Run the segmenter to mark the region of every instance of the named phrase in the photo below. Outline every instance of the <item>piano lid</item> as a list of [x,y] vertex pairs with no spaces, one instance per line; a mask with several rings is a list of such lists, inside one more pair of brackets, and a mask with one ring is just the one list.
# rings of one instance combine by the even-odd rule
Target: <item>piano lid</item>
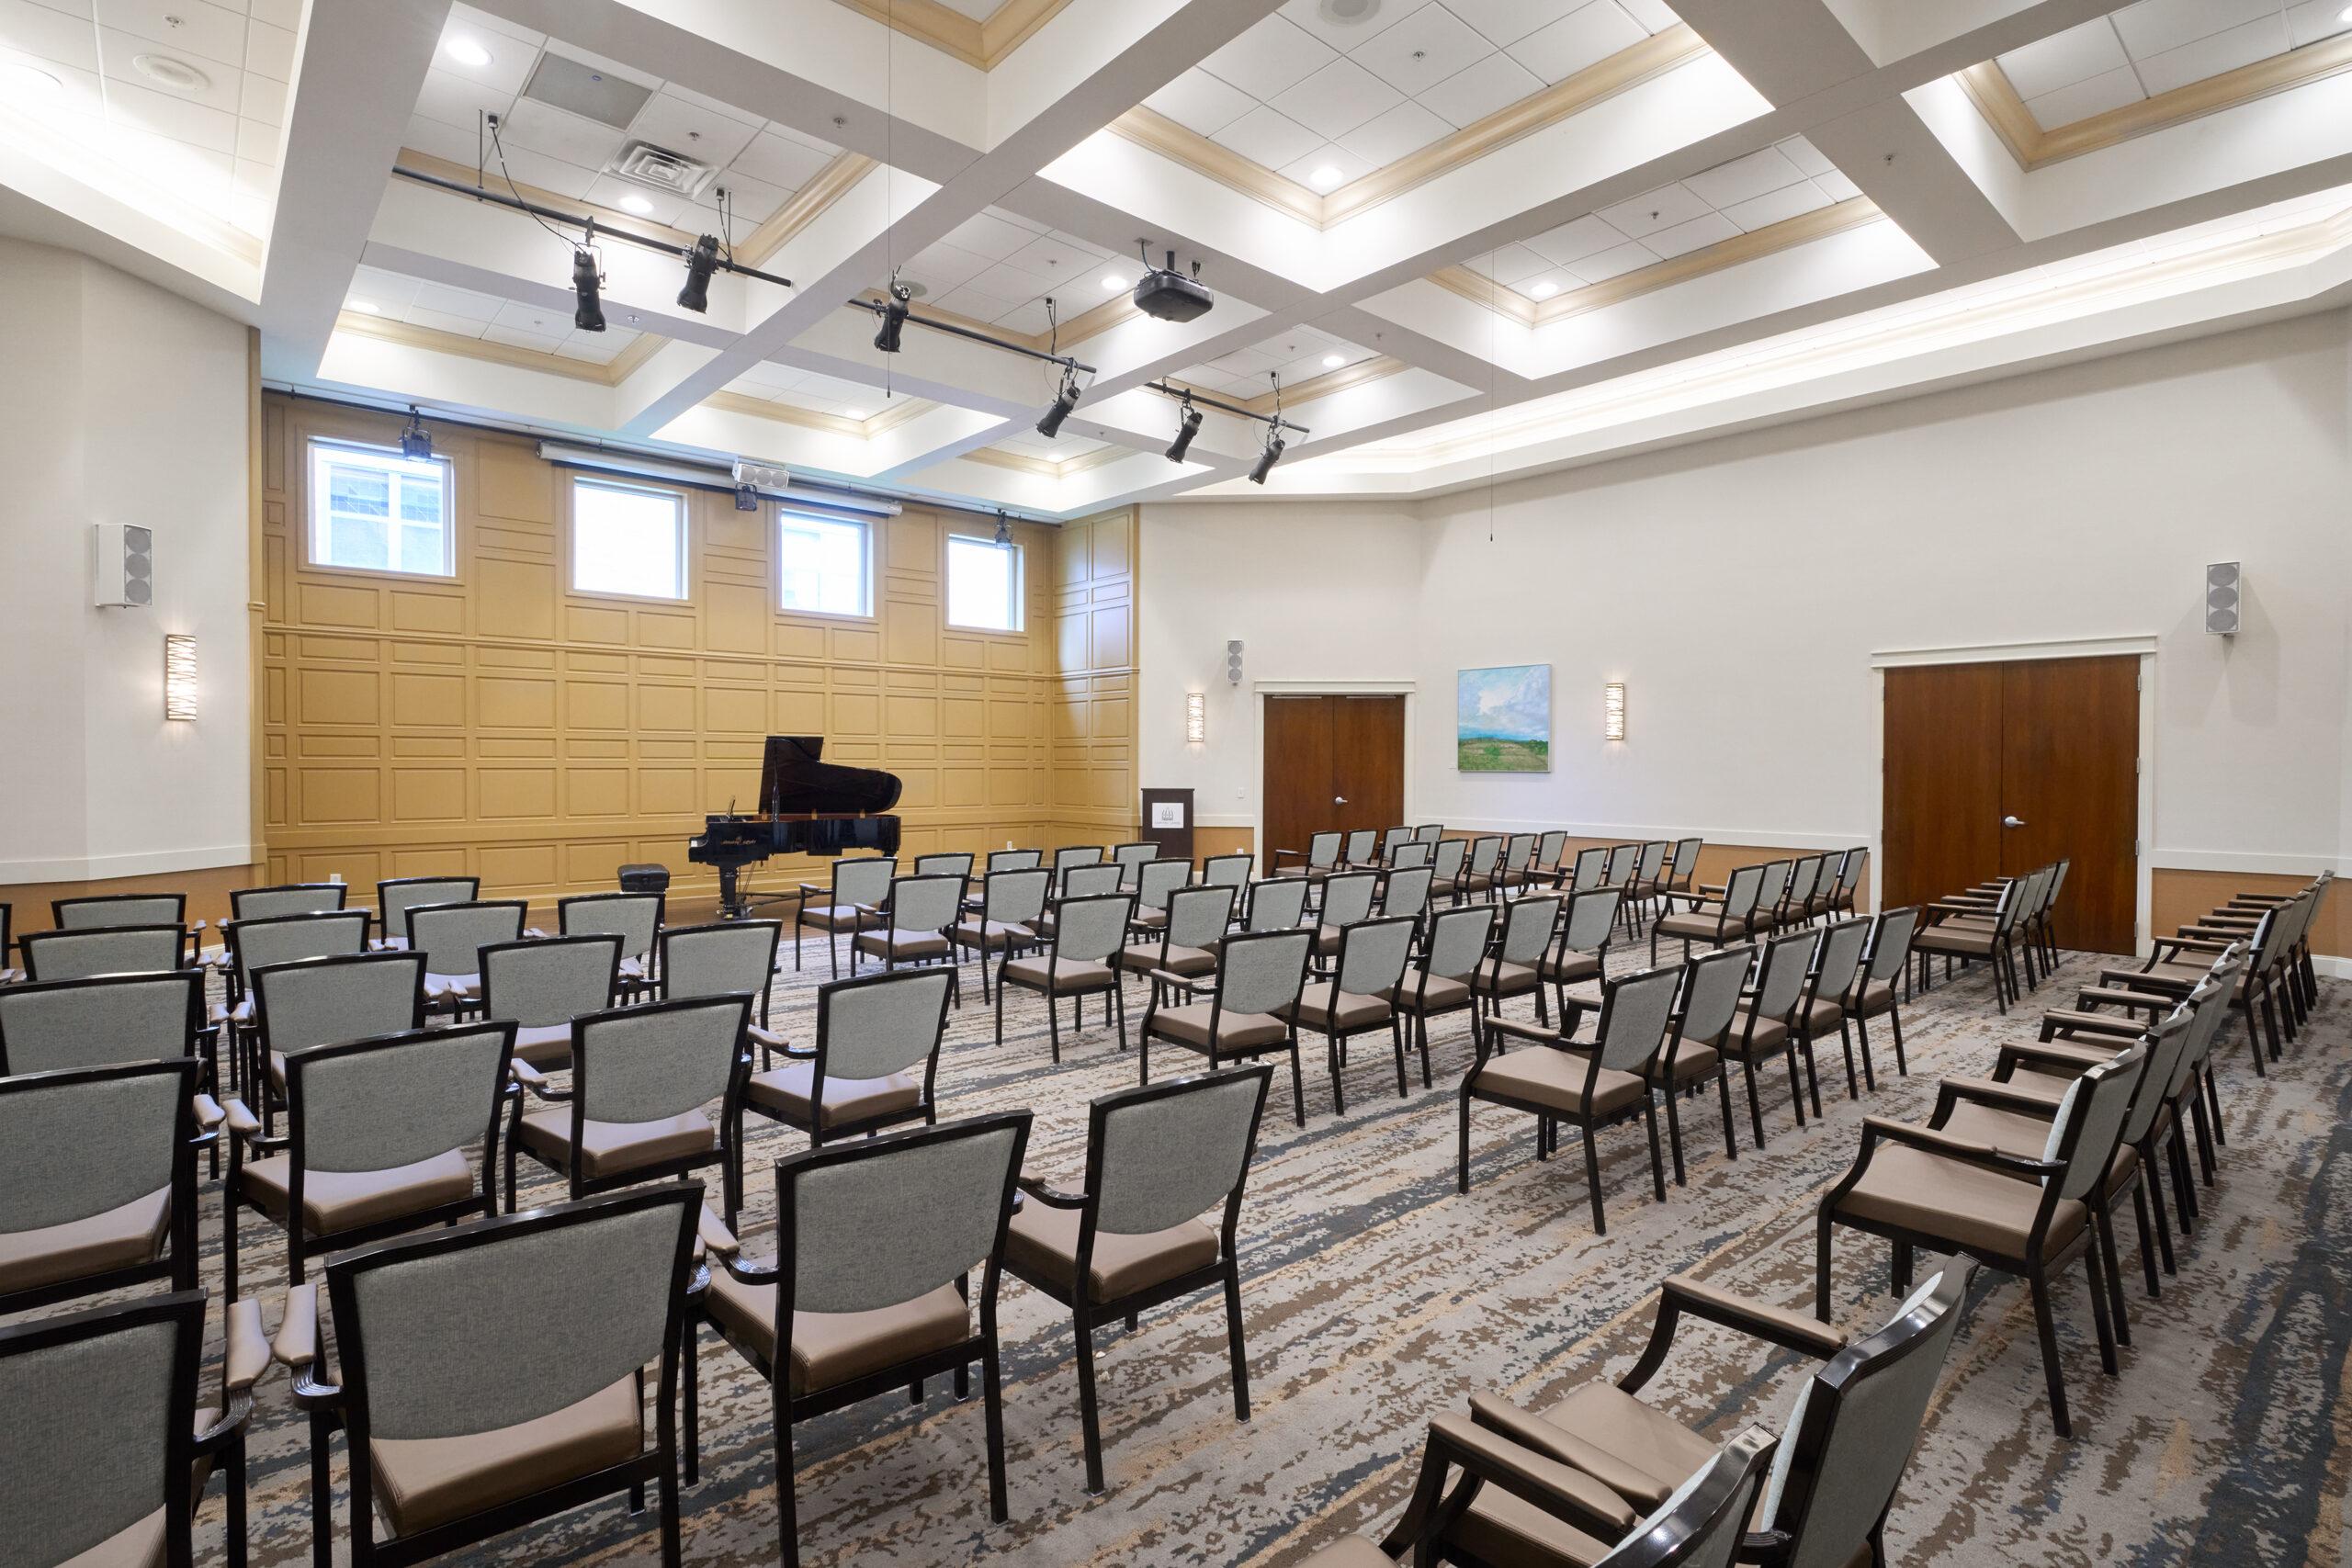
[[878,770],[850,767],[820,761],[824,738],[805,736],[769,736],[765,744],[758,809],[770,815],[887,813],[897,804],[903,784],[895,774]]

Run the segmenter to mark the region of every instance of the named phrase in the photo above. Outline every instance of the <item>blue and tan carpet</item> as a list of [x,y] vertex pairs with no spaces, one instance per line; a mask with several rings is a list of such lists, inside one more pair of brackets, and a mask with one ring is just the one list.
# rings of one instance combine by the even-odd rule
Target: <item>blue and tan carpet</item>
[[[1529,1120],[1489,1108],[1475,1115],[1473,1190],[1453,1190],[1454,1086],[1469,1055],[1459,1017],[1435,1033],[1436,1089],[1396,1099],[1384,1037],[1357,1043],[1345,1116],[1336,1116],[1318,1050],[1307,1057],[1308,1126],[1295,1130],[1287,1075],[1276,1078],[1240,1234],[1255,1419],[1234,1421],[1218,1299],[1170,1305],[1098,1341],[1109,1491],[1083,1495],[1070,1325],[1052,1303],[1010,1281],[1001,1305],[1012,1521],[988,1520],[978,1401],[885,1399],[803,1426],[797,1438],[801,1540],[808,1564],[1294,1564],[1342,1532],[1384,1529],[1407,1495],[1425,1420],[1487,1389],[1539,1407],[1586,1380],[1622,1371],[1647,1335],[1656,1280],[1683,1271],[1790,1306],[1810,1304],[1815,1198],[1850,1161],[1863,1112],[1924,1120],[1939,1074],[1985,1070],[1998,1041],[2031,1036],[2033,1010],[1996,1018],[1981,977],[1924,995],[1905,1011],[1911,1076],[1897,1079],[1882,1033],[1878,1091],[1849,1102],[1834,1053],[1823,1063],[1827,1121],[1795,1129],[1784,1079],[1766,1083],[1767,1149],[1726,1160],[1713,1100],[1685,1107],[1690,1184],[1655,1202],[1637,1125],[1603,1133],[1601,1157],[1611,1230],[1596,1239],[1573,1134],[1552,1163],[1535,1163]],[[2057,1292],[2076,1440],[2052,1437],[2027,1295],[2018,1284],[1984,1276],[1888,1529],[1896,1562],[2352,1564],[2343,1516],[2352,1472],[2352,1401],[2346,1398],[2352,1284],[2352,996],[2326,981],[2322,1007],[2285,1063],[2257,1081],[2233,1022],[2221,1072],[2229,1142],[2201,1224],[2158,1302],[2144,1297],[2127,1224],[2124,1258],[2133,1333],[2118,1380],[2100,1375],[2080,1269]],[[1090,1097],[1135,1082],[1136,1066],[1095,1019],[1053,1067],[1036,999],[1016,998],[1001,1049],[974,988],[956,1019],[939,1076],[944,1114],[1025,1105],[1036,1112],[1029,1169],[1075,1184]],[[684,1501],[686,1561],[735,1566],[775,1561],[775,1471],[767,1392],[714,1336],[704,1337],[704,1476]],[[1797,1388],[1787,1357],[1762,1361],[1731,1336],[1687,1327],[1652,1396],[1719,1435],[1757,1420],[1777,1427]],[[251,1461],[256,1563],[297,1563],[310,1552],[306,1430],[280,1373],[263,1386]],[[467,1562],[553,1565],[657,1562],[650,1523],[609,1503],[469,1554]],[[1836,1253],[1838,1321],[1865,1325],[1891,1306],[1883,1247],[1845,1232]],[[798,1143],[756,1122],[747,1250],[768,1256],[772,1157]],[[815,971],[779,976],[773,1000],[779,1029],[802,1033],[812,1012]],[[198,1532],[198,1561],[220,1561],[217,1485]],[[2086,958],[2029,999],[2036,1010],[2093,969]],[[218,1243],[217,1197],[207,1189],[207,1246]]]

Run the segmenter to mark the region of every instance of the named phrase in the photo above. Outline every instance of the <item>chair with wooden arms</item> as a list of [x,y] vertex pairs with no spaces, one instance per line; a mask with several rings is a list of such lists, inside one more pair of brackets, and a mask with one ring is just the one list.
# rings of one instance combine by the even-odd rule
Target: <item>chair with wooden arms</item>
[[1774,937],[1764,943],[1756,957],[1758,972],[1718,1049],[1742,1065],[1756,1146],[1760,1150],[1765,1144],[1757,1081],[1758,1066],[1777,1055],[1786,1060],[1793,1112],[1798,1127],[1805,1125],[1805,1093],[1799,1077],[1795,1036],[1797,1010],[1802,1006],[1818,942],[1817,932],[1800,931]]
[[205,1144],[214,1178],[219,1172],[219,1140],[215,1137],[221,1117],[217,1097],[222,1092],[217,1054],[218,1031],[206,1022],[203,971],[183,969],[0,987],[0,1077],[137,1062],[196,1060],[199,1067],[195,1100],[199,1141]]
[[860,954],[880,957],[888,973],[904,964],[943,966],[951,979],[951,992],[960,1005],[960,970],[956,964],[951,934],[959,919],[966,884],[960,874],[938,874],[896,877],[891,883],[885,905],[854,932],[851,947],[851,976],[857,975]]
[[744,919],[697,926],[664,928],[657,942],[656,953],[661,998],[671,1000],[748,993],[757,999],[758,1022],[750,1029],[751,1038],[762,1046],[763,1066],[767,1054],[782,1043],[769,1030],[769,992],[782,935],[781,922]]
[[1036,945],[1040,940],[1034,927],[1044,912],[1053,874],[1040,865],[1024,868],[991,871],[984,877],[979,908],[957,923],[950,937],[958,953],[973,953],[978,956],[983,1001],[992,998],[988,965],[990,954],[1015,954]]
[[1172,991],[1192,997],[1194,987],[1182,976],[1155,972],[1155,1000],[1148,1005],[1137,1033],[1140,1081],[1149,1083],[1149,1051],[1155,1040],[1204,1055],[1212,1073],[1228,1061],[1286,1053],[1290,1059],[1296,1125],[1305,1126],[1304,1090],[1295,1021],[1311,956],[1313,932],[1296,930],[1229,936],[1222,945],[1214,979],[1199,983],[1211,991],[1210,1000],[1163,1006],[1158,998]]
[[1270,874],[1276,877],[1304,877],[1317,882],[1339,867],[1344,836],[1339,830],[1311,833],[1306,850],[1276,848]]
[[62,929],[28,934],[17,942],[28,979],[36,982],[84,979],[107,974],[171,972],[184,966],[187,932],[175,923],[160,925]]
[[1351,870],[1379,869],[1381,864],[1378,848],[1379,830],[1368,828],[1347,830],[1342,846],[1339,869]]
[[1960,919],[1971,911],[1940,901],[1926,906],[1927,924],[1914,934],[1912,950],[1918,960],[1919,988],[1927,989],[1931,981],[1931,960],[1937,956],[1944,957],[1947,979],[1956,960],[1963,966],[1981,962],[1988,965],[1994,977],[1997,1010],[2005,1015],[2012,995],[2018,993],[2010,933],[2027,885],[2021,880],[2003,887],[1990,922]]
[[207,922],[199,919],[191,928],[186,917],[186,895],[182,893],[125,893],[85,896],[51,900],[52,928],[61,931],[95,931],[138,927],[177,926],[186,931],[181,956],[183,962],[192,959]]
[[254,1003],[251,1050],[243,1093],[260,1100],[263,1132],[275,1135],[277,1116],[286,1104],[287,1058],[292,1052],[421,1030],[425,1024],[424,954],[400,951],[333,954],[264,965],[252,971],[250,981]]
[[1307,886],[1301,878],[1267,878],[1250,885],[1239,929],[1244,935],[1299,928],[1306,918]]
[[516,1023],[514,1060],[543,1073],[570,1067],[574,1020],[618,1006],[624,935],[612,933],[517,941],[481,948],[481,1017]]
[[1886,1017],[1891,1030],[1898,1076],[1908,1076],[1899,1005],[1903,999],[1899,987],[1907,989],[1910,945],[1920,914],[1917,905],[1880,912],[1871,921],[1861,969],[1842,1005],[1852,1019],[1865,1062],[1870,1061],[1869,1021],[1878,1017]]
[[1133,892],[1136,890],[1141,867],[1161,857],[1159,845],[1155,841],[1141,841],[1118,844],[1111,848],[1110,862],[1119,868],[1121,875],[1121,891]]
[[[1674,937],[1682,940],[1686,957],[1693,942],[1704,941],[1716,949],[1749,937],[1761,928],[1758,923],[1770,865],[1754,864],[1735,869],[1716,899],[1684,891],[1667,894],[1667,911],[1650,924],[1651,957],[1655,965],[1660,937]],[[1691,908],[1682,912],[1671,911],[1671,899],[1688,900]]]
[[446,1011],[460,1017],[479,1005],[481,985],[480,955],[482,948],[520,940],[527,910],[526,902],[517,899],[409,907],[406,912],[406,950],[426,954],[426,996],[428,1011]]
[[616,969],[616,995],[625,998],[636,997],[653,987],[654,947],[666,919],[666,895],[658,893],[604,892],[568,897],[558,900],[559,934],[564,937],[613,935],[621,939]]
[[1001,851],[990,852],[986,860],[986,872],[990,874],[1003,871],[1035,869],[1043,864],[1043,851],[1036,849],[1013,848]]
[[1458,1011],[1468,1011],[1474,1042],[1481,1036],[1481,1020],[1470,981],[1486,952],[1495,926],[1498,910],[1487,903],[1439,911],[1426,921],[1419,961],[1408,969],[1389,998],[1412,1022],[1415,1046],[1421,1058],[1425,1088],[1430,1087],[1429,1023],[1433,1019]]
[[1191,884],[1193,869],[1189,860],[1168,859],[1147,862],[1138,870],[1136,887],[1120,891],[1134,891],[1136,900],[1135,924],[1138,933],[1147,933],[1165,924],[1170,896]]
[[1412,915],[1388,915],[1354,923],[1345,930],[1329,978],[1310,980],[1304,987],[1289,1021],[1324,1033],[1336,1113],[1345,1112],[1341,1083],[1347,1043],[1351,1036],[1385,1029],[1391,1035],[1400,1100],[1407,1097],[1405,1045],[1400,1015],[1392,998],[1409,959],[1419,922]]
[[[1040,994],[1045,998],[1053,1062],[1061,1060],[1057,1003],[1066,997],[1073,1002],[1073,1027],[1082,1027],[1084,997],[1102,995],[1107,1022],[1114,1011],[1120,1049],[1125,1049],[1124,995],[1114,964],[1125,942],[1134,908],[1131,897],[1110,891],[1059,901],[1052,941],[1024,957],[1007,956],[999,963],[994,1003],[996,1043],[1001,1045],[1007,987],[1016,987]],[[1080,868],[1114,872],[1114,866]]]
[[1643,1073],[1665,1102],[1675,1184],[1686,1184],[1678,1107],[1683,1094],[1696,1094],[1712,1079],[1718,1089],[1728,1158],[1737,1159],[1736,1124],[1728,1081],[1727,1060],[1722,1047],[1737,1016],[1751,955],[1743,949],[1723,949],[1687,957],[1666,1044]]
[[[1805,1060],[1808,1089],[1816,1117],[1821,1114],[1814,1045],[1835,1031],[1840,1041],[1851,1100],[1860,1098],[1856,1078],[1853,1029],[1843,1000],[1855,987],[1871,924],[1867,918],[1840,920],[1820,930],[1803,998],[1792,1017],[1794,1041]],[[1866,1050],[1861,1064],[1864,1083],[1874,1092],[1877,1086]],[[1800,930],[1813,930],[1809,922],[1797,922]]]
[[[1061,906],[1072,900],[1121,895],[1118,868],[1111,863],[1100,862],[1072,865],[1058,874],[1057,889],[1033,925],[1039,938],[1049,943],[1056,936]],[[1133,896],[1128,896],[1130,923],[1134,917]]]
[[[1171,974],[1195,980],[1215,971],[1222,943],[1230,928],[1234,889],[1226,886],[1177,888],[1170,897],[1162,924],[1144,940],[1127,942],[1117,954],[1116,966],[1123,974]],[[1164,982],[1152,980],[1150,988],[1156,997]]]
[[[934,1122],[937,1062],[945,1027],[949,988],[945,975],[928,969],[867,976],[819,987],[812,1045],[803,1048],[784,1045],[786,1066],[752,1077],[742,1094],[743,1110],[805,1133],[812,1147],[828,1141],[872,1134],[911,1122]],[[741,1126],[733,1141],[741,1191]]]
[[289,884],[231,890],[231,919],[241,920],[277,916],[334,912],[346,907],[349,886],[339,882]]
[[1382,873],[1367,870],[1334,874],[1324,881],[1315,936],[1314,952],[1317,960],[1336,954],[1345,929],[1370,917],[1382,886]]
[[1456,905],[1474,898],[1490,903],[1494,900],[1506,840],[1501,835],[1483,835],[1469,841],[1467,856],[1451,889]]
[[386,879],[377,883],[378,903],[375,924],[380,947],[397,950],[406,946],[407,915],[410,908],[429,905],[471,903],[480,897],[480,877],[466,875],[435,875]]
[[1617,889],[1598,886],[1568,895],[1557,941],[1544,956],[1538,968],[1541,979],[1554,987],[1562,1018],[1567,1016],[1569,987],[1597,986],[1604,975],[1607,953],[1616,932],[1622,896]]
[[[856,932],[874,921],[874,911],[886,901],[898,867],[895,857],[860,856],[835,860],[827,885],[802,883],[798,886],[799,899],[792,929],[795,972],[803,968],[802,936],[810,927],[825,933],[833,976],[841,976],[837,936],[843,931]],[[824,901],[812,908],[809,900],[820,897]]]
[[1514,997],[1533,996],[1538,1022],[1550,1019],[1540,967],[1554,950],[1555,934],[1560,928],[1562,899],[1555,892],[1509,898],[1502,905],[1503,922],[1493,944],[1472,973],[1471,990],[1492,1020],[1501,1018],[1503,1001]]
[[[1417,922],[1427,918],[1435,873],[1427,865],[1413,865],[1393,870],[1386,874],[1378,903],[1378,912],[1382,917],[1401,916],[1413,918]],[[1427,846],[1408,846],[1423,850]]]
[[210,1021],[223,1031],[222,1043],[232,1060],[231,1087],[240,1092],[252,1092],[254,1008],[250,977],[257,969],[311,958],[358,954],[368,951],[370,919],[366,910],[346,909],[319,914],[268,917],[230,922],[224,929],[223,1000],[213,1005]]

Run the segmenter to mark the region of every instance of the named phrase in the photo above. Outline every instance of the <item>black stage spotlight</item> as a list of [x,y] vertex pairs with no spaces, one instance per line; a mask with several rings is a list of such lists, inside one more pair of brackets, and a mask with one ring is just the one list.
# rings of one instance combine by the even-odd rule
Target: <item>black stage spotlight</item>
[[1170,461],[1183,462],[1191,445],[1202,425],[1204,415],[1193,403],[1188,394],[1184,399],[1179,431],[1166,452],[1166,456]]
[[876,349],[887,354],[900,353],[902,331],[908,319],[911,289],[894,279],[887,290],[888,301],[882,314],[881,324],[873,341]]
[[734,508],[740,512],[757,512],[760,504],[756,488],[748,482],[736,485],[734,491]]
[[1056,438],[1063,423],[1075,408],[1080,394],[1074,371],[1065,368],[1057,395],[1052,404],[1037,423],[1035,428],[1038,434],[1049,439]]
[[718,242],[715,236],[706,234],[699,237],[686,258],[687,279],[675,299],[679,306],[699,313],[707,311],[708,285],[718,262]]
[[1282,456],[1285,448],[1285,441],[1274,428],[1270,426],[1261,456],[1248,476],[1250,481],[1262,486],[1266,481],[1270,471]]
[[601,275],[594,254],[585,248],[575,249],[571,281],[577,296],[574,321],[577,329],[593,332],[606,331],[606,323],[600,303]]
[[433,456],[432,441],[416,407],[412,404],[410,420],[401,435],[401,450],[404,457],[414,460],[429,460]]
[[1007,514],[1001,511],[997,513],[997,524],[993,543],[1001,547],[1009,547],[1014,543],[1013,536]]

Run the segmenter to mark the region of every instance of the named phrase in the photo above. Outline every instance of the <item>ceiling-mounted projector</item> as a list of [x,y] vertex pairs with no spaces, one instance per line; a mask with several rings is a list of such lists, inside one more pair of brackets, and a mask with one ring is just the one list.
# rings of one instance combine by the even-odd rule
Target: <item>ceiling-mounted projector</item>
[[1132,298],[1136,308],[1153,318],[1181,322],[1192,321],[1209,310],[1215,302],[1212,292],[1196,280],[1200,263],[1194,261],[1191,277],[1178,272],[1173,249],[1167,251],[1165,266],[1150,269],[1147,259],[1147,271],[1135,287]]

